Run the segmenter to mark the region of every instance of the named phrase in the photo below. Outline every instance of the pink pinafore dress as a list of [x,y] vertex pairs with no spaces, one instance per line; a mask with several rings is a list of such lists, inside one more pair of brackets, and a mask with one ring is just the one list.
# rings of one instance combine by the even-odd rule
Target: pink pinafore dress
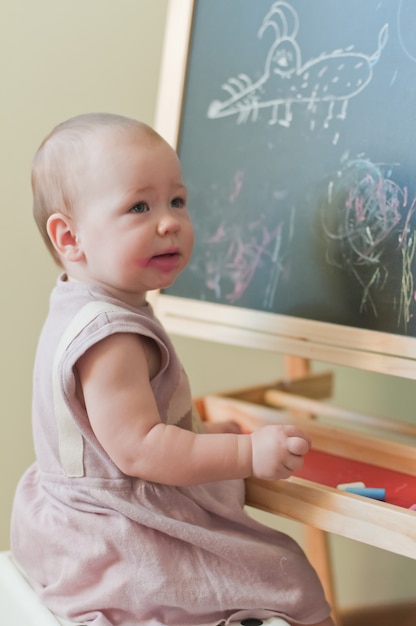
[[160,349],[162,365],[160,371],[151,382],[162,421],[189,429],[195,424],[188,381],[169,338],[148,305],[135,309],[113,299],[102,289],[89,284],[70,282],[61,277],[51,296],[49,313],[40,337],[34,372],[33,425],[36,461],[23,476],[16,491],[12,519],[12,552],[45,605],[54,613],[66,619],[96,626],[214,626],[249,617],[267,618],[278,615],[299,624],[317,623],[331,613],[317,577],[299,546],[288,536],[261,525],[248,517],[244,510],[244,482],[239,480],[218,482],[188,487],[172,487],[126,476],[116,467],[94,436],[84,409],[77,400],[74,367],[80,356],[94,344],[113,333],[130,332],[149,337]]

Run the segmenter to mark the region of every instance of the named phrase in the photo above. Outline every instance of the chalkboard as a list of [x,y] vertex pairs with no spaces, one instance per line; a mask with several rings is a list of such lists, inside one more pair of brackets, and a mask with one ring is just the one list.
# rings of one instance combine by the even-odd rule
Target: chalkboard
[[198,0],[194,8],[177,146],[189,195],[189,208],[197,236],[192,261],[174,285],[162,293],[175,297],[228,306],[409,337],[416,336],[416,64],[416,2],[408,0]]

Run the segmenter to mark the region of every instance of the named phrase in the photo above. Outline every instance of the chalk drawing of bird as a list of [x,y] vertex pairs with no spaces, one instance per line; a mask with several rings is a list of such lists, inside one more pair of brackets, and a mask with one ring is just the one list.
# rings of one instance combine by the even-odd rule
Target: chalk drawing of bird
[[258,37],[262,38],[267,29],[273,28],[276,37],[267,54],[263,75],[254,83],[247,74],[240,73],[237,77],[230,77],[222,87],[229,95],[224,101],[215,100],[210,103],[207,114],[208,118],[215,119],[233,115],[237,115],[237,123],[257,120],[261,109],[271,109],[270,124],[278,124],[289,127],[293,119],[292,104],[306,106],[313,114],[323,102],[327,106],[324,127],[334,118],[345,119],[349,100],[359,94],[370,82],[373,76],[373,68],[379,59],[388,39],[388,24],[384,25],[379,32],[377,49],[370,55],[354,51],[352,46],[344,50],[340,49],[325,53],[302,64],[301,51],[296,38],[299,27],[299,17],[294,8],[284,0],[279,0],[273,3],[258,32]]

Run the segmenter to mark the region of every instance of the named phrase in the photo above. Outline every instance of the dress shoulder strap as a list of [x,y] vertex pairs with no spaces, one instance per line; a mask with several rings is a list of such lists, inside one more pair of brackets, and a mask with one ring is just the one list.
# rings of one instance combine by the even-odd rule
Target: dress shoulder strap
[[84,477],[84,465],[83,461],[84,449],[84,443],[82,435],[63,396],[62,387],[59,375],[59,365],[67,348],[76,336],[91,322],[101,314],[114,312],[125,311],[121,307],[100,301],[95,301],[89,303],[79,310],[65,330],[58,344],[55,354],[53,366],[53,397],[55,414],[57,423],[60,460],[66,476],[71,477]]

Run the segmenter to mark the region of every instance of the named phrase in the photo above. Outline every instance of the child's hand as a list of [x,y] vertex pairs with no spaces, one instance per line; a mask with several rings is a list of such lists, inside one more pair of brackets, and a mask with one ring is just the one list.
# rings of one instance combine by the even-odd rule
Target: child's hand
[[303,431],[296,427],[291,425],[267,425],[254,432],[250,435],[252,442],[252,470],[255,477],[268,480],[275,480],[290,477],[293,472],[301,467],[303,463],[303,458],[309,450],[311,445],[310,438]]

